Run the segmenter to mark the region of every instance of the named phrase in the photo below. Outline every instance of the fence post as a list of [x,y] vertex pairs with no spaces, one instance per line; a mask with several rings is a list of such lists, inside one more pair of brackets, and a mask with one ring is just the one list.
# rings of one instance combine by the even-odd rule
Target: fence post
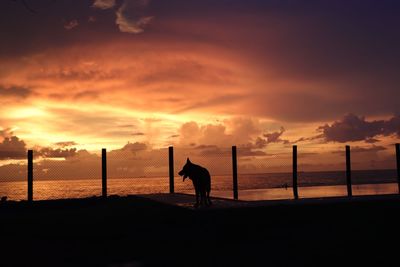
[[233,182],[233,198],[236,200],[238,200],[238,185],[237,168],[237,150],[236,146],[232,146],[232,158]]
[[33,201],[33,150],[28,150],[27,157],[28,162],[27,171],[27,179],[28,185],[27,190],[28,196],[28,201],[31,202]]
[[102,196],[103,198],[107,198],[107,152],[105,148],[103,148],[102,151]]
[[170,146],[169,149],[169,190],[171,194],[174,193],[174,157],[173,146]]
[[350,150],[350,146],[348,145],[346,145],[346,179],[347,187],[348,197],[352,197],[352,189],[351,172],[351,161]]
[[298,179],[297,162],[297,145],[293,145],[293,191],[294,199],[298,200],[296,199],[300,198],[298,196],[298,185],[297,181]]
[[396,148],[396,157],[397,161],[396,159],[397,165],[397,174],[398,190],[400,195],[400,144],[398,143],[397,142],[395,146]]

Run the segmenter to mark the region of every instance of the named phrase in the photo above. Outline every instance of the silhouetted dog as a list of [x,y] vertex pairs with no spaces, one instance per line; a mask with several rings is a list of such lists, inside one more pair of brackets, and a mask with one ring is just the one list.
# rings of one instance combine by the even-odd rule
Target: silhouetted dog
[[[205,168],[198,165],[192,163],[188,158],[186,163],[178,174],[183,177],[183,182],[188,176],[192,181],[194,186],[196,197],[196,202],[194,206],[196,209],[199,205],[206,206],[211,205],[210,195],[211,187],[211,177],[209,171]],[[198,201],[200,196],[200,202]]]

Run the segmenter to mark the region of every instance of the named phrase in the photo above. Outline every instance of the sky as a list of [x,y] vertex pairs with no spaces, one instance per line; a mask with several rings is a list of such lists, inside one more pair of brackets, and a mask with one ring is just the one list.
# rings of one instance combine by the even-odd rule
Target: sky
[[42,166],[40,171],[49,176],[54,164],[76,168],[79,162],[92,160],[97,165],[100,148],[107,148],[111,158],[128,160],[115,169],[131,165],[128,159],[135,159],[137,164],[131,171],[135,173],[165,172],[166,147],[173,145],[180,154],[176,156],[182,161],[189,156],[207,164],[228,171],[230,146],[237,145],[240,157],[239,170],[248,172],[285,171],[290,165],[291,146],[299,145],[300,164],[304,170],[343,169],[343,151],[346,144],[353,147],[355,169],[394,168],[394,143],[399,142],[400,128],[399,86],[400,82],[400,2],[393,0],[308,0],[83,0],[79,1],[57,0],[3,0],[0,6],[0,173],[12,173],[11,169],[25,163],[26,149],[34,149],[36,159]]

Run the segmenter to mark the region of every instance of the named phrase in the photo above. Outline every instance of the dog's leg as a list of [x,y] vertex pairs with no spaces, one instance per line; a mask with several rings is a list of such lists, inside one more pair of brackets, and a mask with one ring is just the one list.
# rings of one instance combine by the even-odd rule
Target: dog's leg
[[197,180],[193,179],[192,182],[193,180],[193,184],[195,191],[196,201],[194,205],[194,208],[198,208],[199,204],[199,190],[197,182]]
[[195,192],[196,196],[196,202],[194,206],[196,208],[200,207],[199,206],[199,194],[198,190],[194,190],[197,192]]
[[207,193],[203,190],[201,190],[201,201],[200,199],[201,203],[201,206],[204,207],[207,205],[206,194]]
[[207,190],[207,205],[209,206],[213,205],[212,204],[210,197],[210,190]]

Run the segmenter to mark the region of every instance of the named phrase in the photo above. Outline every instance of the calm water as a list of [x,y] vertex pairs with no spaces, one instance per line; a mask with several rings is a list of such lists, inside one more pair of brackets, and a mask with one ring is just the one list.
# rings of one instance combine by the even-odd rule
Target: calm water
[[[239,198],[245,200],[278,199],[289,199],[293,197],[291,187],[291,173],[273,173],[271,174],[239,174]],[[80,180],[50,180],[34,181],[34,199],[38,200],[47,199],[78,198],[96,196],[101,195],[101,179],[82,179]],[[311,197],[343,196],[347,194],[345,183],[345,177],[343,172],[307,172],[299,174],[298,182],[300,187],[299,192],[300,197],[306,198]],[[396,170],[375,170],[373,171],[353,171],[353,195],[390,194],[397,193]],[[108,195],[121,195],[159,193],[165,193],[169,191],[168,177],[158,177],[156,178],[138,178],[108,179]],[[0,182],[0,196],[5,196],[13,200],[26,200],[27,190],[26,182],[15,181],[17,182]],[[212,185],[212,195],[232,198],[232,176],[224,176],[213,176]],[[193,193],[192,183],[187,180],[183,182],[181,177],[175,177],[175,192]]]

